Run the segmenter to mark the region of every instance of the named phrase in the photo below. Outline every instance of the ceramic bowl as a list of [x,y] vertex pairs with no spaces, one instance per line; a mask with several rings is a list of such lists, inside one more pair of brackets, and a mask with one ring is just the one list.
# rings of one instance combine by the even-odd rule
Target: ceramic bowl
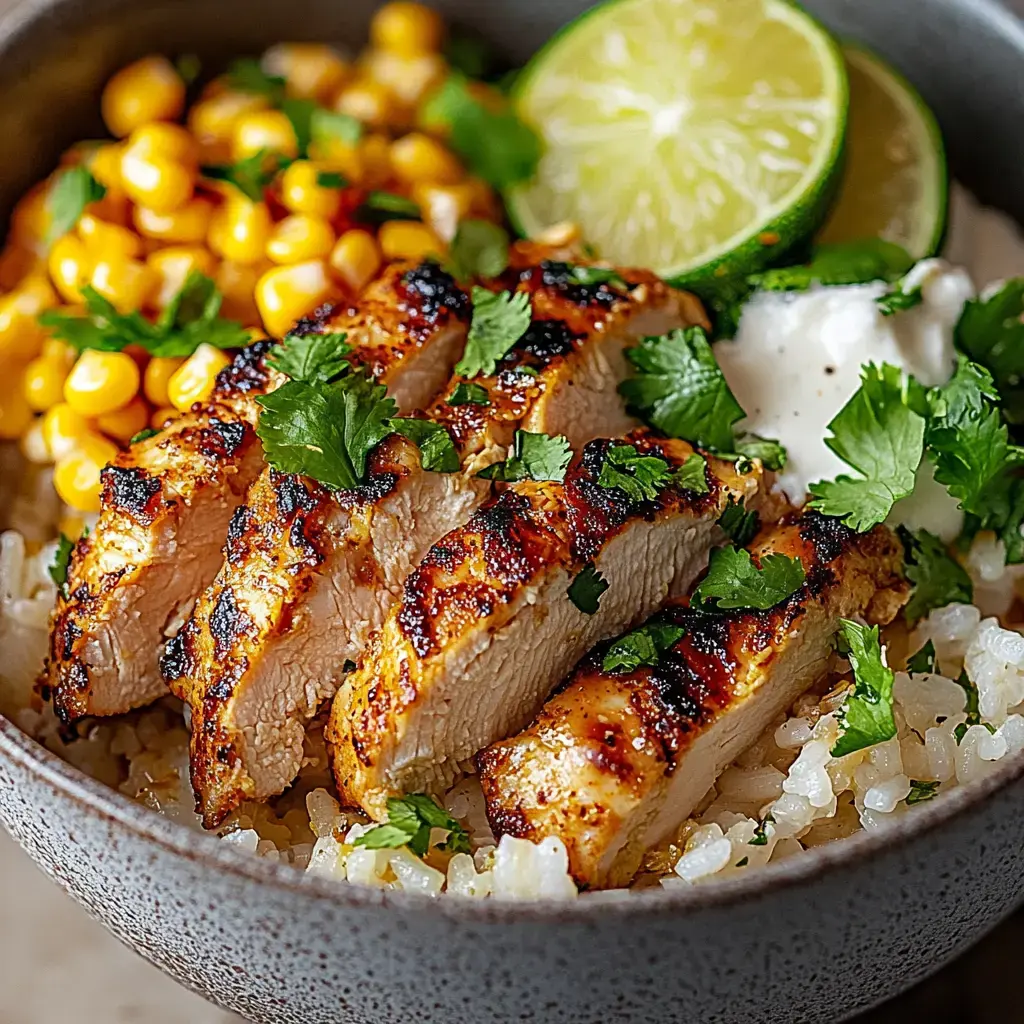
[[[1024,891],[1024,759],[1007,764],[991,777],[919,808],[882,835],[866,833],[742,878],[685,891],[590,895],[573,904],[514,904],[426,898],[334,884],[244,855],[176,826],[83,776],[0,719],[0,819],[39,865],[123,941],[187,986],[254,1021],[296,1024],[535,1021],[547,1024],[835,1021],[881,1001],[937,969],[1013,909]],[[6,138],[0,199],[4,206],[49,167],[65,144],[96,132],[100,83],[117,66],[148,51],[197,52],[209,64],[281,39],[304,38],[360,43],[373,5],[370,0],[33,0],[0,24],[0,137]],[[820,0],[810,5],[842,34],[864,40],[897,62],[933,102],[947,133],[955,172],[984,199],[1024,219],[1024,92],[1024,30],[1010,13],[984,0]],[[478,29],[516,62],[585,4],[545,0],[440,3],[452,21]]]

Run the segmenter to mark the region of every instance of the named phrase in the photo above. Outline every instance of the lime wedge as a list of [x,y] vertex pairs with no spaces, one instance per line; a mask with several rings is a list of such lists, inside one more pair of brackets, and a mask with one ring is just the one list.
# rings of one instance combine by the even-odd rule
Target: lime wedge
[[678,283],[759,269],[814,232],[824,218],[838,183],[847,111],[847,82],[840,48],[817,22],[788,0],[617,0],[590,10],[564,29],[534,57],[517,81],[514,96],[520,116],[539,131],[546,145],[536,178],[505,195],[510,215],[519,231],[529,236],[562,221],[574,221],[601,256],[617,264],[649,267]]
[[850,82],[850,112],[847,142],[847,162],[837,202],[820,235],[821,242],[842,242],[878,236],[902,246],[916,259],[933,255],[940,250],[945,230],[948,204],[948,180],[942,136],[933,114],[912,85],[879,58],[858,46],[844,46]]

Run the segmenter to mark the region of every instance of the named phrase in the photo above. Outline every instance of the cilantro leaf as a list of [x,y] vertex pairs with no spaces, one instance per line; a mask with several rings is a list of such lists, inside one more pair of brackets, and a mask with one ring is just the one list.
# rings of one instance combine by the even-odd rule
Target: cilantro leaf
[[695,452],[688,457],[681,467],[676,470],[673,476],[674,483],[682,489],[701,494],[709,493],[709,487],[706,474],[707,462],[701,455]]
[[331,189],[341,189],[347,186],[347,181],[343,175],[338,172],[330,171],[318,171],[316,179],[317,185],[322,188]]
[[469,219],[461,222],[449,248],[447,270],[460,282],[470,281],[474,278],[494,278],[502,274],[509,264],[509,235],[503,228],[491,222],[477,219]]
[[734,453],[741,457],[735,461],[757,459],[761,461],[765,469],[772,471],[780,471],[785,468],[788,460],[787,450],[776,440],[764,438],[752,433],[745,433],[738,436],[733,442],[733,453],[722,456],[728,458]]
[[463,356],[454,371],[463,377],[491,376],[496,372],[497,362],[505,356],[525,333],[531,321],[532,314],[529,295],[525,292],[510,293],[506,291],[495,293],[484,288],[474,287],[471,294],[473,309],[471,324]]
[[717,524],[738,547],[744,547],[751,541],[758,531],[760,523],[759,513],[755,510],[747,511],[745,505],[742,501],[738,502],[730,494],[726,506],[718,520]]
[[896,501],[908,496],[914,489],[916,473],[924,452],[925,418],[910,407],[917,402],[910,379],[894,366],[869,364],[862,368],[862,385],[828,426],[832,434],[825,442],[842,460],[860,473],[859,478],[841,474],[836,480],[812,484],[809,489],[814,498],[808,506],[828,515],[840,518],[852,529],[863,533],[886,519]]
[[890,739],[896,735],[896,726],[893,714],[893,696],[894,674],[886,665],[879,639],[879,628],[865,626],[846,619],[841,620],[840,635],[849,649],[847,656],[852,666],[855,682],[854,688],[839,710],[838,715],[843,731],[831,751],[832,757],[840,757]]
[[275,347],[267,358],[267,364],[294,380],[308,383],[325,382],[348,370],[350,366],[346,358],[351,349],[346,340],[347,336],[344,332],[321,334],[315,333],[303,335],[288,333],[280,345]]
[[901,525],[897,530],[904,548],[904,569],[907,579],[915,586],[905,610],[906,619],[912,623],[925,616],[932,610],[953,603],[971,604],[973,600],[973,586],[967,571],[950,555],[945,543],[924,529],[913,533]]
[[713,340],[734,338],[738,330],[744,307],[755,291],[755,287],[745,276],[717,278],[712,275],[705,280],[696,282],[689,287],[701,300],[708,311],[714,326],[712,336]]
[[930,674],[935,672],[936,664],[936,652],[933,642],[929,639],[924,646],[908,659],[907,666],[907,672],[913,674]]
[[938,790],[940,783],[936,781],[921,781],[911,780],[911,789],[905,801],[908,806],[927,801],[932,799],[938,794]]
[[459,382],[448,397],[447,401],[450,406],[471,405],[477,405],[486,406],[491,404],[487,389],[480,385],[465,381]]
[[57,548],[54,555],[54,560],[49,566],[47,571],[62,597],[68,598],[67,581],[70,561],[76,544],[62,532],[59,536]]
[[631,287],[618,271],[612,268],[591,266],[573,265],[570,270],[569,278],[574,283],[586,286],[605,284],[626,290]]
[[923,292],[920,285],[906,292],[902,283],[879,297],[876,301],[883,316],[888,317],[894,316],[896,313],[909,310],[923,303]]
[[595,614],[599,608],[601,597],[610,585],[591,561],[574,577],[567,591],[567,595],[574,605],[584,614],[591,615]]
[[288,119],[295,135],[297,151],[300,158],[305,158],[308,154],[309,145],[312,139],[312,123],[314,118],[321,109],[315,101],[309,99],[288,97],[280,102],[280,109]]
[[461,464],[451,436],[443,425],[424,419],[412,418],[397,418],[390,421],[393,429],[415,443],[420,449],[421,463],[423,470],[445,473],[457,472]]
[[774,832],[774,830],[769,827],[775,824],[775,820],[770,811],[756,828],[753,837],[748,841],[748,845],[759,846],[764,846],[768,845],[769,837],[769,831]]
[[411,199],[388,191],[374,190],[369,193],[356,212],[356,219],[373,224],[379,224],[389,220],[421,220],[422,214],[419,205]]
[[631,502],[653,501],[671,481],[670,467],[667,461],[659,456],[641,455],[632,444],[612,446],[607,451],[598,480],[598,485],[604,488],[615,488],[623,492]]
[[46,205],[50,220],[46,241],[48,246],[74,228],[88,204],[101,200],[106,194],[106,187],[96,180],[85,165],[77,165],[61,172],[56,178],[49,190],[46,200]]
[[264,198],[264,192],[281,170],[291,162],[287,157],[262,149],[255,153],[231,164],[203,165],[200,170],[201,175],[207,179],[228,182],[234,186],[253,202],[261,202]]
[[233,61],[226,72],[226,78],[229,85],[237,91],[266,96],[274,106],[279,105],[284,98],[286,81],[283,77],[266,73],[261,66],[259,61],[252,58],[240,58]]
[[185,53],[180,55],[174,60],[175,69],[186,85],[192,85],[200,76],[202,69],[202,64],[200,58],[194,53]]
[[352,372],[329,384],[290,380],[276,390],[258,399],[263,409],[257,432],[263,442],[267,463],[280,471],[308,476],[331,488],[338,489],[354,488],[364,482],[367,458],[371,450],[392,431],[391,420],[396,410],[395,403],[386,396],[386,389],[359,372]]
[[436,828],[445,830],[449,833],[443,848],[451,852],[470,852],[469,835],[460,823],[449,815],[435,800],[424,794],[411,794],[401,798],[390,798],[387,803],[388,809],[388,821],[383,824],[375,825],[355,840],[354,846],[370,849],[384,849],[408,846],[412,852],[421,857],[428,853],[431,829]]
[[815,248],[810,262],[805,265],[775,268],[750,277],[749,282],[759,288],[772,291],[806,290],[815,284],[830,286],[864,284],[875,280],[896,281],[910,270],[914,261],[904,248],[879,238],[874,238],[842,243],[820,245]]
[[324,144],[339,141],[349,146],[357,144],[363,134],[363,127],[360,121],[350,115],[333,111],[322,107],[317,107],[311,114],[309,126],[311,141]]
[[130,446],[157,435],[161,432],[154,428],[146,428],[133,435],[129,441]]
[[444,48],[444,55],[449,65],[469,78],[478,79],[485,78],[491,70],[495,62],[494,54],[489,44],[479,37],[460,32],[450,34]]
[[684,636],[686,631],[683,627],[665,623],[649,623],[619,638],[610,645],[602,661],[602,670],[607,673],[618,672],[630,672],[642,666],[656,667],[661,657]]
[[471,90],[471,84],[464,75],[454,71],[425,105],[424,116],[427,123],[448,126],[450,144],[472,173],[482,178],[499,190],[533,178],[541,153],[541,142],[534,130],[522,122],[506,102],[495,108],[479,99]]
[[962,742],[968,728],[975,725],[985,725],[991,733],[995,731],[992,726],[982,722],[980,711],[980,696],[977,686],[968,676],[964,669],[956,681],[966,694],[966,699],[964,711],[966,715],[966,720],[955,728],[954,737],[958,745]]
[[1002,410],[1007,421],[1014,427],[1024,424],[1024,278],[1016,278],[1008,281],[995,291],[968,302],[955,330],[954,339],[957,349],[989,371],[1003,400]]
[[802,587],[805,580],[805,574],[799,558],[776,554],[766,555],[760,561],[760,567],[754,564],[749,551],[731,546],[712,550],[707,574],[693,593],[693,604],[712,604],[720,610],[746,609],[767,610],[781,603]]
[[566,437],[517,430],[514,436],[513,451],[506,461],[493,464],[480,471],[478,477],[509,483],[527,479],[560,482],[564,479],[566,469],[573,455]]
[[733,444],[733,424],[744,417],[744,412],[731,391],[716,361],[706,335],[699,326],[685,329],[677,329],[665,335],[643,339],[639,346],[627,350],[626,354],[635,371],[634,376],[620,384],[619,389],[627,404],[642,419],[670,436],[684,439],[695,445],[718,451],[731,451]]

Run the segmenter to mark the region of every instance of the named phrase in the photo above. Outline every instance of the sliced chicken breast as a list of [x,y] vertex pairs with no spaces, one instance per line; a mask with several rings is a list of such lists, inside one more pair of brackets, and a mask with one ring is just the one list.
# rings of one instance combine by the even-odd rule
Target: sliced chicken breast
[[[652,501],[633,501],[625,491],[597,484],[613,441],[601,440],[589,443],[570,466],[563,484],[530,482],[514,485],[479,510],[467,524],[438,541],[405,583],[404,593],[335,699],[327,730],[336,780],[343,798],[378,818],[385,816],[387,798],[408,792],[441,792],[480,749],[522,728],[538,710],[550,692],[591,645],[650,615],[668,596],[683,593],[707,562],[708,552],[720,533],[715,524],[729,500],[746,501],[759,493],[761,468],[740,476],[732,464],[708,460],[708,494],[699,494],[669,485]],[[658,455],[676,468],[693,453],[688,445],[638,431],[627,438],[641,453]],[[580,593],[596,568],[608,584],[595,610]]]
[[[158,435],[133,446],[105,470],[100,518],[91,535],[77,546],[69,571],[68,597],[58,599],[51,630],[51,648],[43,683],[52,691],[56,712],[68,723],[87,715],[111,715],[144,705],[167,692],[158,667],[158,647],[184,622],[198,594],[211,583],[221,563],[221,548],[230,518],[264,465],[255,427],[259,413],[258,396],[277,386],[281,377],[266,367],[264,358],[271,344],[263,342],[244,350],[220,376],[212,400],[176,420]],[[353,347],[351,358],[380,379],[405,411],[427,403],[447,379],[464,343],[469,309],[469,298],[435,263],[393,265],[367,287],[356,307],[323,307],[295,326],[296,334],[346,332]]]
[[[494,376],[471,382],[486,394],[488,404],[451,404],[447,400],[466,379],[454,377],[425,415],[448,427],[464,460],[464,472],[444,476],[421,469],[413,445],[393,438],[378,453],[377,477],[358,491],[332,495],[308,481],[265,471],[240,511],[239,534],[255,539],[240,546],[230,539],[222,569],[163,662],[168,685],[192,707],[192,772],[195,791],[207,825],[213,828],[243,799],[263,800],[289,786],[301,766],[303,732],[320,702],[332,698],[343,678],[345,662],[359,656],[371,631],[381,625],[405,578],[437,539],[466,521],[489,493],[489,484],[474,473],[504,456],[517,428],[567,435],[574,447],[629,423],[617,394],[624,346],[647,334],[702,321],[701,304],[644,273],[623,272],[636,287],[564,292],[565,282],[549,281],[540,265],[534,271],[518,273],[509,285],[530,292],[536,318]],[[229,599],[247,625],[230,646],[218,636]]]
[[799,697],[828,674],[833,658],[833,640],[841,617],[862,616],[872,623],[889,623],[905,601],[901,545],[885,526],[858,536],[835,520],[809,512],[770,528],[750,546],[755,560],[775,552],[802,559],[807,583],[782,605],[765,612],[698,613],[682,602],[658,613],[651,622],[673,624],[687,631],[656,666],[615,673],[601,670],[608,645],[597,647],[525,731],[482,752],[477,760],[494,835],[508,834],[537,841],[552,835],[565,841],[572,873],[581,885],[597,888],[625,886],[633,878],[647,849],[667,837],[685,820],[722,771]]

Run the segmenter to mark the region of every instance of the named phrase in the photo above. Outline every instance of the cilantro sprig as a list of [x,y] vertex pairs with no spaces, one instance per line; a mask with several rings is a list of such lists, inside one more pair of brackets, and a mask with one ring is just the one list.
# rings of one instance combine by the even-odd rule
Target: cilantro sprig
[[277,175],[291,163],[290,159],[279,153],[274,153],[266,149],[262,149],[257,152],[230,164],[215,164],[203,165],[200,170],[202,176],[210,180],[228,182],[254,203],[263,200],[265,192]]
[[210,278],[194,270],[155,323],[136,311],[126,314],[119,313],[112,304],[89,285],[82,287],[86,315],[69,314],[58,310],[49,310],[40,315],[39,322],[78,350],[120,351],[129,345],[139,345],[151,355],[161,357],[187,357],[201,344],[206,343],[218,348],[242,348],[250,342],[249,332],[238,323],[218,316],[223,297]]
[[390,422],[393,429],[415,443],[420,450],[421,465],[424,470],[443,473],[453,473],[459,470],[461,463],[451,435],[443,425],[428,420],[416,418],[395,418]]
[[917,652],[907,660],[907,672],[913,674],[930,674],[935,672],[937,657],[933,641],[929,639]]
[[517,430],[514,436],[512,452],[505,461],[492,464],[479,472],[477,476],[487,479],[508,483],[529,479],[537,481],[563,481],[572,453],[568,440],[564,437]]
[[50,219],[46,240],[49,245],[68,232],[74,227],[89,204],[100,200],[106,195],[106,187],[94,178],[86,166],[80,164],[63,171],[56,177],[47,195],[46,204]]
[[839,636],[854,673],[854,688],[837,713],[843,731],[831,749],[832,757],[840,757],[893,738],[897,731],[893,711],[894,674],[887,666],[880,643],[878,626],[870,627],[845,619],[841,623]]
[[583,568],[573,579],[567,591],[567,595],[578,610],[587,615],[593,615],[598,611],[603,594],[607,591],[609,584],[602,574],[597,570],[593,563],[587,563]]
[[951,603],[973,604],[973,584],[965,569],[953,557],[940,539],[924,529],[914,532],[900,525],[897,531],[904,548],[904,573],[914,588],[905,610],[906,619],[911,623],[926,616],[934,609],[943,607]]
[[700,454],[693,452],[674,475],[675,483],[682,489],[691,491],[698,494],[707,494],[710,490],[707,480],[707,461]]
[[452,406],[469,405],[475,405],[486,406],[491,404],[488,390],[480,385],[463,381],[457,384],[447,399],[448,404]]
[[738,547],[745,547],[757,533],[760,523],[760,514],[755,510],[748,511],[742,501],[738,501],[730,494],[725,508],[716,523]]
[[608,648],[602,660],[602,670],[607,673],[631,672],[642,666],[655,667],[659,664],[661,657],[673,647],[685,634],[685,628],[669,623],[648,623],[614,641]]
[[457,281],[464,283],[476,278],[494,278],[502,274],[509,264],[509,235],[501,226],[485,220],[469,219],[461,221],[449,248],[446,268]]
[[938,793],[940,782],[936,781],[923,781],[911,780],[911,789],[905,801],[909,807],[918,803],[926,802],[934,798]]
[[473,309],[471,323],[463,356],[455,368],[456,373],[467,378],[492,376],[496,371],[498,363],[525,333],[530,324],[532,315],[529,295],[525,292],[492,292],[485,288],[473,287],[471,294]]
[[70,562],[75,546],[74,542],[61,531],[53,561],[48,567],[48,574],[62,597],[66,599],[68,595],[67,582]]
[[432,829],[437,828],[448,832],[447,840],[437,848],[456,853],[469,853],[471,849],[468,834],[461,824],[447,813],[435,800],[424,794],[411,794],[401,798],[391,798],[387,801],[388,819],[386,823],[375,825],[353,841],[355,846],[370,849],[390,849],[406,846],[420,858],[428,854]]
[[290,333],[285,336],[281,345],[274,348],[265,361],[272,367],[295,381],[310,383],[327,381],[341,374],[348,366],[347,355],[352,351],[345,333],[310,334],[304,335]]
[[672,479],[671,467],[664,458],[654,455],[642,455],[632,444],[612,445],[606,453],[597,482],[602,488],[615,488],[624,493],[628,500],[638,502],[655,500]]
[[693,603],[723,610],[746,609],[766,611],[783,602],[802,587],[805,581],[805,573],[800,559],[779,554],[771,554],[761,557],[759,565],[755,564],[748,550],[727,546],[712,551],[707,573],[693,593]]

